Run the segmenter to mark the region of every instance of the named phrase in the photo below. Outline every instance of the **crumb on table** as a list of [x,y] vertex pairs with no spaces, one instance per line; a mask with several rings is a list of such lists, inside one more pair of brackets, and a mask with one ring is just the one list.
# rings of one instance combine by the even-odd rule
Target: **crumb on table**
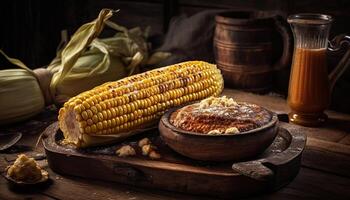
[[142,147],[151,143],[149,139],[148,138],[144,138],[142,139],[138,142],[138,146],[142,148]]
[[39,181],[45,174],[47,177],[47,172],[41,169],[37,162],[35,162],[34,158],[29,157],[24,154],[20,154],[17,158],[13,165],[9,166],[7,171],[7,175],[14,179],[18,181],[30,182],[34,182]]
[[149,154],[149,157],[152,159],[160,159],[161,157],[161,155],[160,154],[153,150],[153,152],[152,150]]
[[125,145],[123,146],[116,151],[116,154],[120,157],[125,157],[132,156],[136,155],[136,153],[133,147],[129,145]]
[[150,153],[152,149],[152,145],[151,144],[147,144],[147,145],[142,146],[142,154],[146,156]]

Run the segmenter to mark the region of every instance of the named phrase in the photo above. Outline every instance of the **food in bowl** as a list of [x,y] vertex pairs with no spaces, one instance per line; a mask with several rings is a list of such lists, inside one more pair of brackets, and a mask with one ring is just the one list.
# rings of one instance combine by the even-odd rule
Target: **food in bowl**
[[197,133],[213,135],[228,134],[234,134],[246,132],[263,126],[270,122],[272,118],[272,113],[258,105],[243,102],[238,103],[231,98],[224,97],[211,97],[203,100],[198,103],[192,104],[181,108],[172,113],[170,117],[170,123],[176,127],[183,130]]
[[159,128],[160,134],[165,143],[173,150],[182,155],[193,159],[207,161],[241,161],[253,158],[264,152],[274,140],[279,130],[277,114],[270,111],[260,106],[248,103],[236,102],[232,99],[224,97],[216,98],[212,97],[195,104],[185,106],[171,109],[163,115],[159,124]]

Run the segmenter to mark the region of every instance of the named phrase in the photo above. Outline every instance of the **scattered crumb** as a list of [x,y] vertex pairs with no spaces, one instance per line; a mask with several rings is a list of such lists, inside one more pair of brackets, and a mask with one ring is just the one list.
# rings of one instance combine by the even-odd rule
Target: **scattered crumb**
[[149,157],[152,159],[160,159],[161,157],[161,155],[160,154],[153,150],[153,152],[152,150],[149,154]]
[[[144,138],[138,141],[138,145],[141,149],[142,155],[150,157],[152,159],[157,159],[161,158],[161,155],[157,152],[156,151],[157,147],[153,145],[152,144],[149,138]],[[128,145],[124,145],[126,146],[123,146],[115,152],[120,157],[124,157],[136,155],[136,151],[135,150],[132,146]]]
[[123,157],[132,156],[136,155],[136,153],[134,149],[134,148],[129,145],[124,145],[126,146],[123,146],[116,151],[116,153],[119,157]]
[[152,149],[152,148],[151,144],[147,144],[147,145],[142,146],[142,154],[146,156],[149,154]]
[[218,130],[212,130],[207,133],[209,135],[217,135],[222,133]]
[[149,144],[142,146],[142,153],[144,156],[148,156],[152,159],[157,159],[161,158],[160,154],[156,152],[156,149],[158,149],[154,146],[150,144]]
[[146,145],[151,144],[150,140],[148,138],[144,138],[138,142],[138,146],[142,148],[142,147]]
[[235,134],[241,132],[235,127],[229,127],[231,128],[227,128],[225,131],[225,134]]

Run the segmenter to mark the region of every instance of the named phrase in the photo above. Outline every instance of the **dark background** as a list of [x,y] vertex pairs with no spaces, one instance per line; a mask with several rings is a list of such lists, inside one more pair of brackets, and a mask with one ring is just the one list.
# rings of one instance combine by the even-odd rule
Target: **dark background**
[[[335,21],[332,26],[331,37],[341,33],[350,33],[350,0],[344,0],[234,0],[140,0],[64,0],[42,1],[36,0],[7,0],[1,1],[0,14],[0,22],[1,26],[0,37],[0,48],[5,51],[8,55],[19,59],[31,68],[41,67],[47,65],[55,56],[57,46],[60,40],[60,30],[67,29],[70,35],[81,25],[94,19],[102,8],[120,9],[121,11],[112,18],[113,21],[121,25],[131,28],[137,26],[145,27],[150,25],[152,29],[151,34],[154,41],[158,41],[155,45],[159,45],[168,29],[171,18],[183,14],[190,16],[201,11],[206,10],[228,9],[235,10],[250,10],[269,11],[276,12],[285,17],[294,13],[309,12],[329,14],[335,17]],[[343,92],[350,87],[350,70],[349,68],[337,84],[333,98],[338,100],[349,99],[349,92]],[[337,56],[334,55],[329,57],[329,63],[330,67],[335,66],[341,55]],[[346,107],[340,105],[339,107],[336,103],[333,108],[344,111],[350,112],[350,106]],[[9,65],[1,56],[0,61],[0,68],[7,68]]]

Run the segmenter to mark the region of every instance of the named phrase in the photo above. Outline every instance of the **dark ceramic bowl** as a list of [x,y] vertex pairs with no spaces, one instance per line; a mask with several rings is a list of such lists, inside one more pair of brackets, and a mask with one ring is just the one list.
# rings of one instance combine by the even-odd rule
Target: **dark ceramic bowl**
[[260,154],[271,145],[277,134],[278,128],[278,119],[277,114],[269,111],[272,117],[270,122],[263,126],[252,130],[231,135],[210,135],[182,130],[172,125],[169,120],[172,113],[181,107],[170,109],[170,110],[162,116],[159,125],[159,130],[162,138],[168,146],[177,152],[187,157],[194,159],[208,161],[236,161],[243,160],[255,157]]

